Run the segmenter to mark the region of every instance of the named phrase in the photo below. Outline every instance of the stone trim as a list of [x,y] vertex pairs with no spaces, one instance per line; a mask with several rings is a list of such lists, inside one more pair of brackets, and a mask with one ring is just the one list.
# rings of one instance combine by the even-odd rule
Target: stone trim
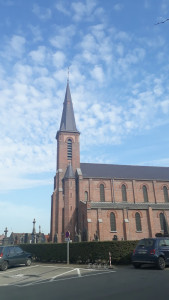
[[103,202],[90,202],[90,208],[93,209],[122,209],[141,210],[143,209],[148,210],[149,208],[150,207],[155,210],[157,209],[158,210],[169,210],[169,203],[149,203],[121,203]]

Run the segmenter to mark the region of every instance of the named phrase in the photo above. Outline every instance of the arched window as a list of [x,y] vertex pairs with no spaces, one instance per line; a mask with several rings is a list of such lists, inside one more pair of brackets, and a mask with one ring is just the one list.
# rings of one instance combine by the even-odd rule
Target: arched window
[[85,201],[88,201],[88,193],[89,192],[85,191]]
[[102,184],[100,184],[100,201],[103,202],[105,201],[105,196],[104,185]]
[[116,218],[114,213],[112,213],[114,212],[110,213],[110,230],[112,231],[116,231]]
[[142,228],[140,214],[138,212],[135,214],[136,227],[136,231],[142,231]]
[[165,224],[165,217],[163,213],[160,213],[160,222],[161,230],[164,230]]
[[164,198],[165,202],[169,202],[168,190],[166,186],[163,187]]
[[148,195],[147,188],[144,184],[142,189],[143,191],[144,202],[148,202]]
[[67,144],[67,159],[70,160],[72,159],[72,140],[70,139],[68,139]]
[[126,187],[123,183],[122,188],[122,201],[127,201],[127,195],[126,191]]

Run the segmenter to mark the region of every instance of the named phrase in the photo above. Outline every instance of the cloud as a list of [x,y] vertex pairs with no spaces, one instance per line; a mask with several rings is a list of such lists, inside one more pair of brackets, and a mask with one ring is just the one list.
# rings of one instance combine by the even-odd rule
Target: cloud
[[39,27],[39,26],[28,25],[28,26],[30,29],[32,33],[34,38],[33,39],[34,42],[38,42],[43,40],[43,38],[41,30]]
[[57,51],[53,54],[53,62],[55,66],[59,68],[64,66],[66,59],[66,57],[64,53],[65,52]]
[[65,7],[65,6],[61,0],[60,2],[56,3],[55,7],[56,7],[57,10],[67,16],[70,16],[71,15],[70,11],[66,8]]
[[47,56],[46,49],[44,46],[39,46],[37,50],[31,51],[29,54],[34,62],[38,64],[43,64],[45,59],[46,59]]
[[33,7],[32,11],[37,17],[43,21],[45,21],[51,18],[52,12],[51,14],[51,9],[47,8],[43,8],[43,7],[36,4],[34,4]]
[[91,76],[95,79],[100,83],[102,83],[104,80],[104,74],[103,70],[101,66],[96,65],[92,71],[91,72]]
[[115,11],[121,11],[123,9],[123,5],[120,3],[118,3],[114,5],[113,8]]
[[[1,84],[0,93],[0,109],[1,113],[0,128],[4,128],[0,132],[0,167],[1,171],[0,180],[2,190],[25,188],[50,184],[51,176],[55,171],[56,145],[55,136],[60,123],[67,78],[67,67],[70,66],[70,85],[77,127],[81,133],[81,148],[83,153],[96,145],[105,149],[111,145],[118,145],[130,137],[164,124],[168,124],[169,101],[168,96],[168,75],[167,48],[163,47],[166,42],[163,36],[147,37],[143,34],[141,38],[128,31],[118,29],[110,24],[108,17],[102,22],[104,15],[104,10],[99,7],[96,1],[75,1],[70,3],[69,10],[73,17],[74,24],[68,26],[68,21],[59,26],[54,25],[46,37],[44,27],[30,25],[28,32],[33,39],[33,44],[27,38],[27,32],[23,34],[17,33],[5,38],[0,47],[1,60],[0,71]],[[158,66],[158,73],[152,72],[148,60],[150,49],[153,59],[161,56],[162,66]],[[41,15],[48,19],[52,14],[35,4],[33,13]],[[61,13],[66,14],[62,2],[57,2],[56,7]],[[77,26],[78,21],[89,22],[87,25]],[[95,156],[90,153],[91,161],[96,160]],[[40,177],[41,173],[46,175],[45,179]]]
[[57,48],[62,49],[67,48],[65,47],[69,46],[72,41],[72,39],[75,34],[75,26],[71,25],[70,26],[64,27],[56,27],[56,30],[57,34],[53,35],[53,36],[50,40],[51,45]]
[[10,55],[13,56],[21,57],[23,54],[25,50],[25,45],[26,41],[24,37],[22,36],[17,35],[13,35],[9,42],[8,47],[8,52],[10,52]]
[[73,19],[77,22],[81,21],[82,19],[85,20],[87,19],[88,21],[92,19],[93,19],[93,12],[96,7],[96,1],[92,0],[86,0],[84,4],[84,2],[73,2],[72,5],[71,5],[74,12],[74,14]]
[[168,16],[169,11],[168,4],[168,0],[165,0],[161,1],[161,12],[163,16]]

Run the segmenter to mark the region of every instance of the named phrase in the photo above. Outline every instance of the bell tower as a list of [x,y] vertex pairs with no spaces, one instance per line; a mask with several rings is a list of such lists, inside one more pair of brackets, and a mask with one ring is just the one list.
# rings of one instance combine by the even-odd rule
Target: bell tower
[[[75,175],[76,169],[80,168],[80,150],[79,139],[80,133],[77,129],[75,121],[73,106],[69,85],[69,80],[67,84],[61,120],[60,128],[57,132],[56,136],[57,142],[57,158],[56,175],[54,179],[54,191],[52,196],[51,215],[51,240],[60,242],[64,241],[64,235],[66,229],[71,227],[68,220],[66,216],[68,215],[72,223],[73,214],[76,215],[75,211],[76,209],[76,192]],[[68,179],[67,173],[71,168],[71,175]],[[68,206],[70,206],[71,211],[73,206],[72,217]],[[73,224],[77,223],[73,219]],[[72,189],[69,192],[69,186]],[[71,201],[68,202],[69,196]],[[70,184],[66,183],[64,182],[69,182]],[[70,205],[67,203],[73,203]],[[73,192],[72,187],[74,190]]]

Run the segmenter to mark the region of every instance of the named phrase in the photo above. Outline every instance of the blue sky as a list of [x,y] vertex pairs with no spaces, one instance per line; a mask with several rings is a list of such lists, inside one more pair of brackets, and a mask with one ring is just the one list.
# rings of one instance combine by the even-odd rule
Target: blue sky
[[56,169],[56,142],[55,137],[60,124],[67,79],[67,70],[70,66],[70,86],[77,127],[81,134],[81,162],[87,162],[121,164],[169,166],[169,21],[155,26],[155,24],[169,18],[169,0],[116,0],[71,0],[36,0],[0,0],[0,159],[0,235],[8,227],[9,232],[32,232],[32,219],[36,219],[36,231],[40,224],[43,232],[47,234],[50,229],[50,215],[51,195],[53,191],[53,179]]

